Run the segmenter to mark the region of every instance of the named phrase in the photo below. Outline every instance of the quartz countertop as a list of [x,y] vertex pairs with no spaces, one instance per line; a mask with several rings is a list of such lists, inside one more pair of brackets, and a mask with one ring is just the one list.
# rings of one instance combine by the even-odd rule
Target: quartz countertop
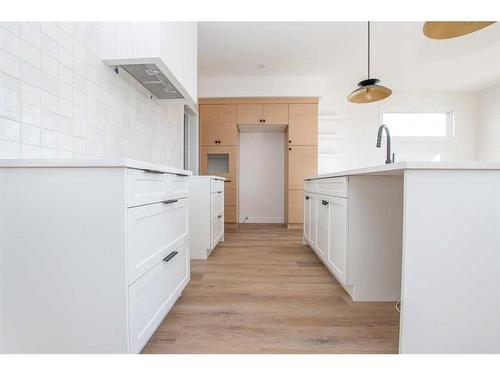
[[500,170],[500,162],[467,161],[461,162],[443,162],[421,161],[405,161],[373,166],[356,169],[335,172],[313,176],[306,177],[304,180],[310,180],[335,177],[341,177],[359,175],[402,175],[405,170],[490,170]]
[[144,170],[149,170],[164,173],[168,173],[188,176],[193,175],[191,171],[170,167],[164,165],[124,158],[118,158],[116,159],[4,159],[0,160],[0,168],[93,168],[116,167],[121,167]]

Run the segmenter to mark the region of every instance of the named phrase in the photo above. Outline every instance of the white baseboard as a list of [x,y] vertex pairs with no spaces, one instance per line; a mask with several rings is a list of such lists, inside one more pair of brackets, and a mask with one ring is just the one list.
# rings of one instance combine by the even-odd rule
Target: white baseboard
[[239,219],[239,223],[264,223],[262,224],[269,223],[277,223],[282,224],[286,221],[284,221],[284,217],[249,217],[245,222],[245,217],[240,217]]

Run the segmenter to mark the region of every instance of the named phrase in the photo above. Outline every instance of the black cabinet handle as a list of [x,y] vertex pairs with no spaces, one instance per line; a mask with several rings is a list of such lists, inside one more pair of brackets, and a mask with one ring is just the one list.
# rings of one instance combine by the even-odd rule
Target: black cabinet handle
[[290,143],[292,143],[292,140],[287,141]]
[[231,180],[226,180],[223,182],[231,182]]
[[217,191],[218,194],[219,192],[219,194],[224,192],[222,191]]
[[263,119],[263,123],[267,122],[265,121],[267,120]]
[[168,200],[161,202],[165,204],[170,204],[178,202],[178,200],[176,199],[172,199]]
[[305,196],[305,199],[308,200],[311,198],[309,196]]
[[328,206],[329,202],[325,200],[322,200],[322,204],[326,206],[327,204]]
[[172,252],[163,259],[164,262],[168,262],[178,254],[178,252],[176,251],[174,251]]
[[289,146],[289,150],[292,150],[291,146],[290,148]]
[[221,218],[222,216],[222,214],[218,215],[218,218]]

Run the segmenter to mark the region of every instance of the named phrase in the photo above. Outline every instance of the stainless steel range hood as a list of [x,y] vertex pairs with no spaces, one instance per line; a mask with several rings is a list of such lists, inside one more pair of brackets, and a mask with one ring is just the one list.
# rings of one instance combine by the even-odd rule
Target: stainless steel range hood
[[119,65],[140,83],[158,99],[183,99],[184,97],[167,78],[155,64],[131,64],[127,65]]

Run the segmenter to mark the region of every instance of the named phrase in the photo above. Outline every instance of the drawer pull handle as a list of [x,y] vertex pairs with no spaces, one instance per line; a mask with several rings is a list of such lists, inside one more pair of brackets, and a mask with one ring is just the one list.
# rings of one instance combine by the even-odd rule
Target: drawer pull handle
[[224,192],[222,191],[217,191],[218,194],[219,192],[219,194]]
[[226,180],[223,182],[231,182],[231,180]]
[[178,202],[178,200],[176,199],[172,199],[168,200],[161,202],[165,204],[170,204]]
[[158,174],[164,174],[164,172],[156,170],[146,169],[142,170],[147,173]]
[[164,262],[168,262],[178,254],[178,252],[176,251],[174,251],[172,252],[163,259]]
[[221,218],[222,216],[222,214],[221,214],[217,216],[217,218]]
[[328,206],[329,202],[325,200],[322,200],[322,204],[326,206],[327,204]]
[[311,198],[309,196],[305,196],[305,199],[308,200]]

